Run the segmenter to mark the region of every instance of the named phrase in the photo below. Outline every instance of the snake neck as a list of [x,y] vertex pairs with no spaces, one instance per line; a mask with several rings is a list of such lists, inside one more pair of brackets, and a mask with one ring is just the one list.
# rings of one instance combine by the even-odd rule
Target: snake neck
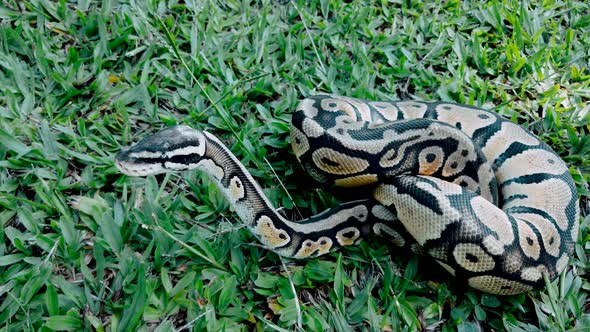
[[345,203],[316,215],[298,222],[292,222],[280,215],[264,193],[259,185],[245,167],[217,137],[205,131],[206,143],[206,150],[204,155],[197,165],[197,169],[201,170],[209,176],[228,200],[240,219],[252,232],[262,244],[283,256],[301,258],[324,254],[341,246],[355,244],[365,235],[371,232],[368,220],[370,211],[374,204],[372,200],[362,200]]
[[276,214],[275,209],[267,198],[258,184],[244,166],[218,138],[205,131],[206,143],[206,151],[201,161],[198,163],[197,168],[205,172],[215,183],[234,209],[240,218],[247,226],[251,227],[255,221],[256,211],[263,211],[267,214]]

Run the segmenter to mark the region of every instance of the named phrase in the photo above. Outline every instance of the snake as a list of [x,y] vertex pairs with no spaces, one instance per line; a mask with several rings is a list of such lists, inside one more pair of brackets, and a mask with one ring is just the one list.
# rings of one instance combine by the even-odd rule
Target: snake
[[303,168],[315,181],[330,187],[364,187],[370,194],[335,206],[303,220],[293,221],[281,215],[265,195],[261,187],[242,163],[215,135],[183,125],[169,127],[147,136],[134,145],[122,149],[115,155],[115,165],[124,175],[141,176],[198,169],[206,173],[228,200],[232,209],[263,246],[282,256],[301,259],[323,255],[344,246],[354,245],[371,236],[380,236],[401,250],[431,257],[454,278],[484,292],[501,295],[523,293],[546,285],[545,279],[553,280],[565,270],[577,239],[580,212],[577,191],[568,166],[546,143],[521,126],[492,112],[472,106],[440,101],[371,101],[327,94],[317,94],[302,99],[293,113],[290,128],[291,145],[295,156]]

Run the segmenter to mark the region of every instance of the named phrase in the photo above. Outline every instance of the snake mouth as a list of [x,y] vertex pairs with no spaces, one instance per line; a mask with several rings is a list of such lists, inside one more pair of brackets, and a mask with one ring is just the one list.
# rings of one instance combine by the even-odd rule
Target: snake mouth
[[130,148],[125,148],[118,152],[115,156],[114,161],[115,165],[119,171],[124,174],[130,176],[145,176],[157,174],[162,173],[165,171],[160,162],[156,162],[150,163],[130,156]]

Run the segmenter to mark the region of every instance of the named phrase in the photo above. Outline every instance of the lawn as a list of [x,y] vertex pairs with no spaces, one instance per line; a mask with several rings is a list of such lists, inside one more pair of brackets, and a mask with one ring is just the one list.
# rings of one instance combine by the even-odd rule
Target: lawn
[[[528,1],[418,1],[408,0],[356,1],[175,1],[3,0],[0,9],[0,331],[94,330],[99,331],[203,331],[299,330],[432,331],[502,331],[587,331],[590,327],[590,206],[590,3],[584,0]],[[533,131],[554,148],[568,164],[580,194],[582,214],[579,241],[565,274],[542,290],[509,297],[494,296],[466,288],[428,260],[392,249],[380,238],[315,259],[291,262],[261,247],[239,221],[214,185],[199,172],[134,179],[120,174],[112,163],[117,150],[160,128],[181,123],[212,132],[221,138],[259,181],[271,201],[292,219],[309,216],[352,196],[316,186],[303,172],[291,151],[288,134],[290,115],[299,99],[321,91],[374,100],[447,100],[488,108]]]

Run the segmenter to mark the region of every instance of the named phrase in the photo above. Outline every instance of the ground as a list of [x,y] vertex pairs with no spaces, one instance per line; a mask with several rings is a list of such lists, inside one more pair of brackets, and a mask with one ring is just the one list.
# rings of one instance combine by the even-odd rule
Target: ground
[[[240,331],[261,330],[473,331],[490,330],[533,331],[586,331],[590,325],[589,199],[590,147],[590,4],[583,0],[531,1],[401,1],[153,1],[94,1],[4,0],[0,7],[0,318],[2,331],[95,330],[209,330]],[[327,92],[375,100],[417,99],[454,101],[491,109],[541,136],[569,165],[581,197],[582,216],[579,242],[566,273],[542,290],[516,296],[499,297],[477,292],[456,282],[430,261],[387,247],[387,242],[377,239],[316,259],[290,262],[259,246],[209,180],[197,172],[140,179],[123,176],[113,167],[113,155],[121,148],[152,132],[179,122],[216,133],[262,184],[271,201],[290,217],[309,216],[343,200],[328,188],[317,188],[302,171],[291,152],[288,135],[289,116],[300,98],[318,92]]]

